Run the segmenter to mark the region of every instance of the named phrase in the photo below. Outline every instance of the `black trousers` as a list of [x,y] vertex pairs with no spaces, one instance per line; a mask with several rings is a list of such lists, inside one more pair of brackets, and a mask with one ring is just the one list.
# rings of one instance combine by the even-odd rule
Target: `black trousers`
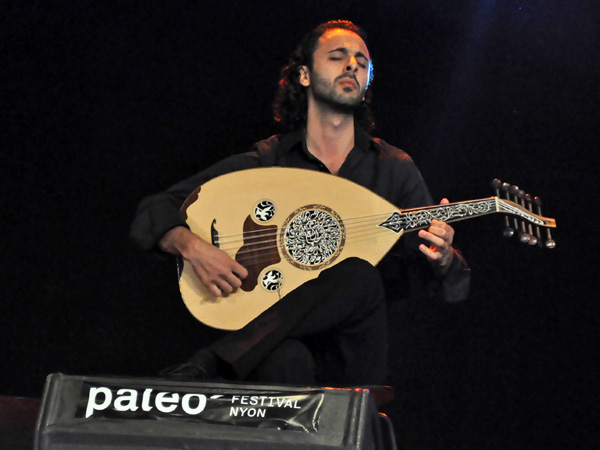
[[366,261],[356,258],[349,258],[322,272],[319,277],[306,283],[293,291],[243,328],[230,333],[210,346],[211,350],[221,359],[230,365],[239,378],[282,383],[320,383],[348,385],[383,384],[387,374],[387,335],[385,293],[378,270]]

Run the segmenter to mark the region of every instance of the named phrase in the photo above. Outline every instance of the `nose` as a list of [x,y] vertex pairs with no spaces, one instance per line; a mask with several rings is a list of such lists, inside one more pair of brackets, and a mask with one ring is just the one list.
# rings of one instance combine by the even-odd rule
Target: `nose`
[[358,64],[356,58],[353,56],[351,56],[349,61],[346,67],[346,71],[355,73],[358,69]]

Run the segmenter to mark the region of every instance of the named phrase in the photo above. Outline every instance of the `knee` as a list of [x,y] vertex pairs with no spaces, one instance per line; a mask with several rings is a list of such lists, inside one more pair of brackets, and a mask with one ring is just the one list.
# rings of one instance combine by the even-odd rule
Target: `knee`
[[324,280],[335,285],[336,292],[342,296],[346,305],[354,304],[361,310],[369,310],[374,309],[385,303],[385,291],[382,279],[378,269],[368,262],[359,258],[354,257],[343,260],[333,267],[321,273],[321,275],[328,278]]
[[336,270],[337,268],[339,279],[347,283],[360,289],[365,289],[378,294],[383,293],[383,282],[379,270],[367,261],[357,257],[352,257],[342,261],[332,268],[331,270]]

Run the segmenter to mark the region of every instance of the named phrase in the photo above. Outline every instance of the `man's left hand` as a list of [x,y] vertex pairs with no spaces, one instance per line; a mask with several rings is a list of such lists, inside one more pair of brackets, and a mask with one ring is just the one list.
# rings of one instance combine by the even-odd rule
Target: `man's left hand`
[[[419,230],[419,236],[432,244],[428,247],[422,243],[419,247],[420,251],[427,256],[435,272],[438,276],[443,277],[447,272],[451,264],[454,257],[454,252],[452,246],[454,234],[454,229],[446,223],[438,220],[432,220],[430,227],[426,230]],[[448,199],[444,198],[439,204],[449,204]]]

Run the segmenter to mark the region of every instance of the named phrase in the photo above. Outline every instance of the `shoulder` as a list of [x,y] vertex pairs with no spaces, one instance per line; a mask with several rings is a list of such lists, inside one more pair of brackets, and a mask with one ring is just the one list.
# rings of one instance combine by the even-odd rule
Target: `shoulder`
[[252,150],[258,153],[259,155],[264,154],[278,150],[280,146],[286,135],[282,134],[276,134],[264,139],[257,142],[253,145]]
[[369,137],[371,147],[377,154],[379,159],[383,161],[398,161],[399,163],[403,163],[412,165],[414,163],[411,157],[403,150],[392,145],[388,143],[382,139],[375,137]]
[[289,152],[292,147],[302,140],[302,135],[298,133],[295,132],[287,134],[276,134],[266,139],[261,140],[254,144],[251,150],[258,159],[261,166],[275,166],[283,164],[282,161],[286,158],[281,155]]
[[377,154],[377,165],[379,176],[387,184],[382,189],[388,189],[391,191],[390,196],[395,204],[402,208],[406,208],[431,204],[431,199],[427,187],[419,170],[411,157],[403,150],[394,146],[379,138],[371,137],[371,150]]

